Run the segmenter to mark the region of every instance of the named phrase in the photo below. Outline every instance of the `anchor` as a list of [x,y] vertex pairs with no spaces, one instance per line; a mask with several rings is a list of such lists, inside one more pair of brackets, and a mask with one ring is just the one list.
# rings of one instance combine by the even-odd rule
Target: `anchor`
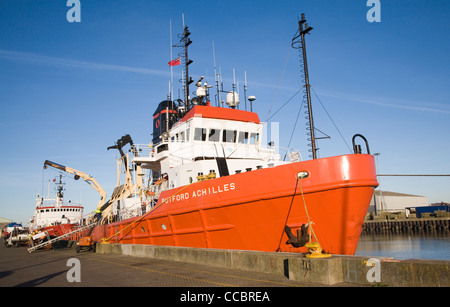
[[306,224],[303,224],[300,229],[297,230],[297,236],[294,235],[291,230],[289,226],[285,225],[285,231],[289,239],[286,242],[286,244],[290,244],[294,247],[301,247],[305,245],[308,241],[309,240],[308,233],[308,228]]

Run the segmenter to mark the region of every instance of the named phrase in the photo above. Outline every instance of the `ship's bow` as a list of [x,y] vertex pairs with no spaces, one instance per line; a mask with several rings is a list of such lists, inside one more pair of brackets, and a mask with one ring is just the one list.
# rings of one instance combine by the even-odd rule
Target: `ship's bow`
[[[329,253],[353,255],[356,250],[364,219],[370,204],[374,189],[378,184],[376,177],[375,165],[373,156],[365,154],[354,154],[328,158],[311,160],[300,163],[302,168],[298,170],[308,175],[297,180],[297,193],[293,200],[293,204],[289,215],[287,224],[294,234],[304,224],[308,224],[308,219],[312,225],[313,235],[313,242],[317,238],[323,250]],[[280,250],[288,252],[306,252],[305,248],[297,248],[285,243],[288,239],[286,234],[284,239],[280,246]]]

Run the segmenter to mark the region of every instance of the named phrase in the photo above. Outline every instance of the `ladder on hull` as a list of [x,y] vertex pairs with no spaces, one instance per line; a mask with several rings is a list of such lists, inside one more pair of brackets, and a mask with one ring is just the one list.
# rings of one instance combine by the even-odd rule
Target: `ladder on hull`
[[[98,224],[95,221],[94,223],[84,226],[73,231],[57,237],[44,242],[34,246],[28,248],[28,252],[30,253],[49,244],[59,241],[72,235],[80,232],[93,227]],[[33,244],[31,239],[31,244]]]

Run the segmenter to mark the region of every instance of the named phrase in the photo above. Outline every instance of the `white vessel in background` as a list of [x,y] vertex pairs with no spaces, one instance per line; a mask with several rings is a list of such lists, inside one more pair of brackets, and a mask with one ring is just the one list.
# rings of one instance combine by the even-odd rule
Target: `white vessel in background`
[[30,233],[36,232],[42,229],[46,230],[50,236],[58,236],[71,231],[73,227],[81,223],[83,216],[83,207],[81,204],[73,203],[70,201],[66,203],[64,201],[62,175],[60,172],[59,177],[59,182],[54,181],[57,185],[56,189],[57,193],[55,198],[44,198],[38,195],[36,199],[36,205],[33,217],[30,222]]

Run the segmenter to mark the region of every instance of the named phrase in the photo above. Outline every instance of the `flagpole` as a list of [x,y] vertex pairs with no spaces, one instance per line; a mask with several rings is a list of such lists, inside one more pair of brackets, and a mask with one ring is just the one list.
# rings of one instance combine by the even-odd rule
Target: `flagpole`
[[[170,66],[171,71],[170,88],[169,87],[170,100],[173,100],[173,66]],[[171,62],[173,60],[172,41],[172,22],[170,18],[170,58]]]

